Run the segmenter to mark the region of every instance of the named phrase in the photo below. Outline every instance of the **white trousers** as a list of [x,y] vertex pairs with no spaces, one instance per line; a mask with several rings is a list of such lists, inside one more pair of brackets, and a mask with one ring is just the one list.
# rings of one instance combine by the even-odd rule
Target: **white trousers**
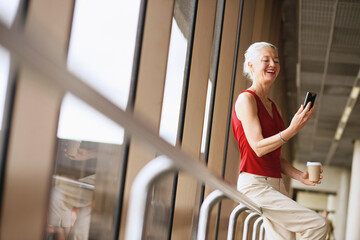
[[239,174],[237,188],[239,191],[247,196],[255,203],[261,207],[263,212],[263,219],[267,240],[295,240],[295,233],[300,233],[302,240],[322,240],[326,238],[328,227],[327,221],[322,216],[311,210],[306,208],[288,197],[282,178],[274,178],[261,176],[243,172]]

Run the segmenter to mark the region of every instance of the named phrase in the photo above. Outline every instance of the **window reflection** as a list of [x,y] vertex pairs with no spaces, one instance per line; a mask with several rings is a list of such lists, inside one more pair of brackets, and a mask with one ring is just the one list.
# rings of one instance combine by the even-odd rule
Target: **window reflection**
[[53,185],[50,204],[47,231],[47,239],[108,239],[113,237],[114,232],[114,213],[116,213],[117,202],[116,195],[118,191],[123,161],[122,157],[123,129],[89,106],[68,93],[64,99],[60,113],[58,133],[55,171],[53,177]]

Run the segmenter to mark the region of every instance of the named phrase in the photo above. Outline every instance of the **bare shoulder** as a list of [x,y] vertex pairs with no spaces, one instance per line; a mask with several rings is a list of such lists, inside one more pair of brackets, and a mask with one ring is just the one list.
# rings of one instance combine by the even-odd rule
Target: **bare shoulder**
[[237,116],[240,121],[242,117],[242,113],[246,112],[248,114],[245,114],[245,115],[253,113],[257,114],[257,108],[256,101],[254,97],[251,93],[246,92],[242,92],[238,97],[235,104],[235,111]]
[[251,93],[246,92],[242,92],[238,97],[236,101],[235,106],[238,107],[244,106],[244,107],[248,106],[252,106],[255,105],[256,107],[256,101],[254,97]]

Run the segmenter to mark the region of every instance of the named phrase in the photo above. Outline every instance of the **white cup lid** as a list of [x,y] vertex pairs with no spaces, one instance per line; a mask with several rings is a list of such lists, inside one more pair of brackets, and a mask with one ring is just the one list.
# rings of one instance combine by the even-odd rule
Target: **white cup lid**
[[307,166],[316,165],[320,165],[321,166],[323,165],[319,162],[307,162]]

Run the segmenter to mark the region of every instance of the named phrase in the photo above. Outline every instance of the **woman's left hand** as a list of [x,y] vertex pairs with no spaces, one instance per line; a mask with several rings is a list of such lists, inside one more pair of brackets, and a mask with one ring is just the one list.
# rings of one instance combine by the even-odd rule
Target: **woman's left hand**
[[[321,184],[321,179],[324,178],[320,175],[320,180],[317,182],[313,182],[309,180],[309,174],[306,170],[306,172],[303,172],[301,176],[301,180],[300,180],[303,184],[307,185],[314,186],[317,184]],[[320,173],[321,174],[323,171],[321,168]]]

